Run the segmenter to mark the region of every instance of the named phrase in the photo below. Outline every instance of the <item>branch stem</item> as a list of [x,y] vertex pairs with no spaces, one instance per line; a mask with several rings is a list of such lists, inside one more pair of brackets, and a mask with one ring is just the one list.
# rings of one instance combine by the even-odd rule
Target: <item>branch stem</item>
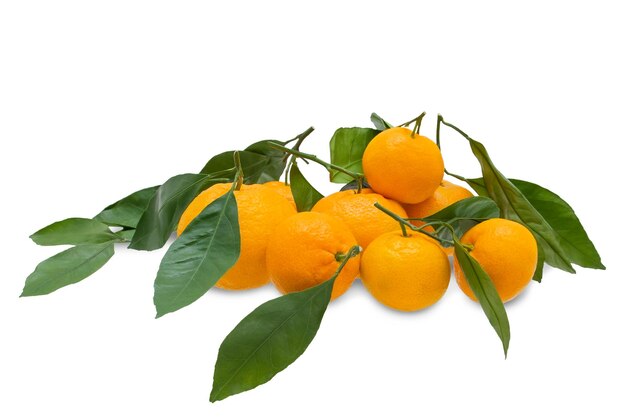
[[435,221],[427,223],[421,226],[416,226],[406,219],[389,210],[376,202],[374,206],[397,221],[398,221],[403,232],[403,236],[408,236],[406,233],[406,229],[407,227],[412,230],[417,232],[422,233],[436,240],[441,243],[453,244],[455,242],[452,240],[443,239],[434,234],[430,233],[423,229],[429,226],[438,225],[448,228],[451,232],[454,240],[455,238],[454,228],[449,224],[445,222],[441,221]]
[[280,145],[276,144],[272,144],[271,146],[286,153],[303,159],[318,163],[324,167],[329,171],[334,170],[341,172],[349,176],[358,181],[361,180],[362,182],[363,175],[355,173],[337,165],[321,160],[317,156],[299,151],[299,150],[290,148]]

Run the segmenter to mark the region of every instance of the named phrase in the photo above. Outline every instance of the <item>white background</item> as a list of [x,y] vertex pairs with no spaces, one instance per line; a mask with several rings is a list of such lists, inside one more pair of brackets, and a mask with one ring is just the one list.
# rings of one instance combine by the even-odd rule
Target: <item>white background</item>
[[[622,415],[626,412],[623,397],[626,304],[621,242],[623,233],[622,178],[625,102],[623,44],[626,34],[617,2],[524,2],[518,6],[481,2],[423,4],[394,2],[297,5],[293,2],[242,2],[84,1],[2,1],[0,8],[0,121],[2,220],[0,299],[0,416],[221,415],[431,415]],[[198,171],[211,155],[265,138],[289,139],[312,124],[317,128],[303,148],[327,159],[329,136],[339,126],[368,126],[372,110],[399,124],[425,110],[429,112],[422,131],[432,137],[437,112],[485,143],[497,165],[507,176],[535,181],[561,194],[576,210],[603,257],[608,271],[581,270],[575,275],[547,269],[543,284],[532,283],[522,296],[507,305],[512,331],[509,359],[504,360],[500,343],[478,306],[462,295],[454,282],[437,306],[410,315],[381,307],[359,283],[330,307],[318,334],[304,356],[264,386],[215,404],[208,403],[214,362],[220,342],[244,315],[278,293],[271,287],[236,293],[213,290],[194,305],[155,321],[151,285],[164,250],[144,254],[118,247],[115,258],[93,277],[48,296],[18,299],[24,280],[39,262],[60,249],[36,247],[27,237],[42,226],[70,216],[92,217],[104,206],[137,189],[157,184],[176,174]],[[471,177],[480,173],[464,140],[445,130],[442,146],[448,169]],[[307,166],[304,173],[325,193],[335,190],[321,167]]]

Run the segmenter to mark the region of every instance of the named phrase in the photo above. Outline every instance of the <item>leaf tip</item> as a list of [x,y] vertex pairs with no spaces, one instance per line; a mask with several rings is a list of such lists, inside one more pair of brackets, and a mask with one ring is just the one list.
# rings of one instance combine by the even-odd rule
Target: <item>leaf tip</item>
[[222,390],[223,386],[219,388],[215,385],[215,381],[214,381],[211,392],[209,397],[209,401],[212,403],[216,403],[214,402],[220,401],[228,397],[230,395],[221,395]]
[[19,296],[19,298],[32,297],[30,296],[38,295],[34,293],[33,294],[31,287],[30,289],[28,285],[25,285],[22,291]]

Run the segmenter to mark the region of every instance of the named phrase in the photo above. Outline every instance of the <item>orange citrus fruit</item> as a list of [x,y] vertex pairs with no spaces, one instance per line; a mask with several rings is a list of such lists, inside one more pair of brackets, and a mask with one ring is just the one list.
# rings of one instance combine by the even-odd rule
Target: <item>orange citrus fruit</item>
[[[267,251],[267,266],[271,280],[282,294],[305,290],[319,284],[331,278],[338,268],[342,259],[357,242],[350,230],[340,219],[324,213],[314,212],[302,212],[288,218],[276,227],[269,240]],[[335,281],[331,298],[334,299],[347,291],[359,272],[359,255],[348,261]]]
[[411,233],[407,236],[403,236],[401,232],[391,232],[382,235],[375,239],[362,254],[361,265],[361,278],[368,291],[380,302],[389,307],[404,311],[414,311],[428,307],[438,301],[446,291],[450,280],[450,265],[447,257],[440,247],[437,242],[421,233]]
[[295,208],[295,203],[293,195],[290,186],[281,181],[271,181],[263,184],[266,187],[276,192],[291,202]]
[[339,217],[350,229],[361,247],[366,248],[375,238],[384,233],[401,229],[398,222],[374,206],[376,202],[404,218],[408,215],[399,203],[388,199],[367,189],[363,189],[361,193],[351,190],[339,191],[319,200],[311,210],[330,214]]
[[401,203],[414,204],[424,201],[433,194],[442,181],[444,172],[444,166],[441,153],[436,144],[426,137],[417,134],[413,136],[411,130],[401,127],[386,129],[373,138],[366,148],[362,159],[363,171],[368,182],[374,191]]
[[[295,208],[283,197],[263,185],[256,184],[252,185],[243,185],[240,190],[233,191],[237,204],[241,243],[239,260],[220,279],[216,284],[217,287],[228,289],[245,289],[257,287],[267,284],[269,280],[266,264],[266,252],[269,236],[276,226],[286,218],[296,214]],[[229,191],[232,183],[222,183],[214,185],[201,193],[191,202],[182,215],[178,225],[177,232],[179,236],[192,220],[209,204]]]
[[[537,264],[538,253],[536,240],[530,231],[524,226],[514,221],[503,219],[490,219],[479,224],[470,229],[463,236],[460,242],[474,246],[469,253],[481,266],[493,281],[495,287],[503,302],[509,301],[515,297],[528,285],[532,278]],[[455,255],[454,260],[454,269],[457,283],[461,289],[467,296],[476,301],[475,297],[463,273]]]
[[[474,196],[469,190],[461,186],[452,183],[444,179],[437,188],[432,196],[420,203],[414,204],[403,204],[409,218],[423,218],[432,215],[454,203],[466,198]],[[453,255],[453,247],[443,248],[447,255]],[[410,222],[417,226],[421,226],[425,223],[416,219]],[[425,230],[430,232],[434,232],[433,228],[429,226]]]

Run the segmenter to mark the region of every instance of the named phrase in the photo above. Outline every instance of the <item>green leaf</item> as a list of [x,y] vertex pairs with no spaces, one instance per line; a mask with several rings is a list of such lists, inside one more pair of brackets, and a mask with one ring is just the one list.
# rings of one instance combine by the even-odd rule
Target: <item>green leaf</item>
[[[571,206],[555,193],[534,183],[517,179],[508,180],[524,195],[527,200],[540,214],[560,238],[561,247],[567,256],[569,261],[586,268],[605,269],[600,257],[597,251]],[[478,194],[485,195],[487,191],[482,178],[468,179],[467,182]],[[541,274],[536,275],[534,280],[541,281]],[[544,264],[538,263],[538,273]],[[544,245],[539,245],[541,250]]]
[[324,196],[316,190],[301,173],[295,161],[290,168],[290,185],[296,206],[299,212],[304,211],[308,211]]
[[161,262],[154,285],[154,303],[159,317],[191,304],[207,292],[236,262],[240,253],[240,240],[237,207],[232,188],[231,190],[207,206],[189,225],[170,247]]
[[45,260],[38,265],[33,273],[30,274],[26,280],[24,289],[21,295],[22,297],[48,294],[58,289],[71,284],[77,283],[95,272],[103,266],[114,255],[114,242],[97,244],[76,246],[66,250]]
[[[272,181],[279,180],[285,168],[287,161],[283,152],[272,147],[271,144],[284,144],[284,142],[272,140],[264,140],[251,145],[243,151],[239,151],[239,154],[244,174],[244,183],[248,184],[261,183]],[[235,151],[228,151],[217,155],[210,159],[200,173],[210,174],[222,171],[229,171],[225,177],[232,181],[235,177],[234,162],[233,155]]]
[[109,225],[115,226],[135,228],[139,220],[146,209],[150,201],[159,187],[155,186],[137,191],[110,205],[93,218]]
[[129,229],[124,229],[116,232],[117,235],[125,242],[129,242],[131,241],[133,236],[134,236],[135,231],[134,227]]
[[349,260],[360,253],[359,246],[354,246],[349,251],[331,278],[316,286],[300,292],[296,292],[268,301],[260,306],[242,320],[225,339],[220,347],[215,367],[213,386],[209,401],[214,402],[251,389],[268,381],[291,364],[305,351],[317,332],[331,297],[334,281]]
[[374,125],[377,130],[381,131],[394,127],[394,126],[385,121],[385,120],[375,113],[372,113],[370,119]]
[[524,224],[533,234],[544,251],[546,262],[553,266],[571,273],[575,273],[568,256],[563,247],[564,243],[561,237],[515,185],[504,176],[493,164],[485,148],[481,143],[466,136],[470,144],[472,151],[481,165],[485,187],[488,195],[495,201],[500,209],[502,217]]
[[556,233],[561,237],[560,243],[569,261],[583,267],[605,270],[605,268],[597,251],[571,206],[555,193],[534,183],[512,179],[511,181],[524,195],[527,199],[551,226]]
[[276,140],[263,140],[254,143],[248,146],[245,150],[246,151],[252,152],[267,156],[271,158],[282,159],[285,155],[283,151],[277,149],[273,146],[274,144],[285,145],[285,142]]
[[136,231],[128,248],[139,250],[154,250],[163,247],[174,230],[183,212],[192,200],[202,191],[223,179],[218,179],[213,176],[202,174],[182,174],[169,179],[162,185],[158,189],[150,201],[147,208],[138,222]]
[[543,276],[543,272],[545,261],[545,255],[544,255],[542,247],[538,245],[538,256],[536,269],[535,271],[532,279],[538,282],[541,282]]
[[[499,209],[495,202],[491,199],[486,197],[469,197],[454,203],[436,213],[422,219],[424,222],[442,221],[452,225],[457,236],[460,237],[468,230],[480,222],[493,218],[499,217],[500,213]],[[438,236],[445,240],[453,240],[449,229],[445,227],[435,227]]]
[[[336,130],[330,141],[330,149],[331,163],[341,167],[357,174],[363,174],[362,161],[362,157],[366,147],[369,143],[380,131],[375,129],[354,127],[352,128],[340,128]],[[334,170],[330,170],[330,180],[335,183],[345,183],[350,182],[353,178],[341,172]]]
[[242,320],[225,339],[220,347],[215,367],[213,386],[209,401],[214,402],[248,390],[267,382],[297,359],[306,349],[316,334],[329,302],[334,282],[334,278],[307,290],[293,293],[271,300],[261,305]]
[[37,244],[42,246],[61,245],[71,245],[96,244],[118,240],[118,236],[114,233],[110,231],[108,226],[96,220],[83,218],[70,218],[54,223],[41,229],[29,237]]
[[510,330],[508,318],[503,304],[491,280],[487,274],[477,261],[472,257],[465,247],[455,239],[455,256],[472,291],[476,297],[489,321],[501,340],[505,356],[506,357],[508,351],[510,339]]
[[485,186],[483,178],[476,178],[474,179],[465,179],[464,181],[473,188],[475,192],[480,196],[489,197],[488,192],[486,187]]

